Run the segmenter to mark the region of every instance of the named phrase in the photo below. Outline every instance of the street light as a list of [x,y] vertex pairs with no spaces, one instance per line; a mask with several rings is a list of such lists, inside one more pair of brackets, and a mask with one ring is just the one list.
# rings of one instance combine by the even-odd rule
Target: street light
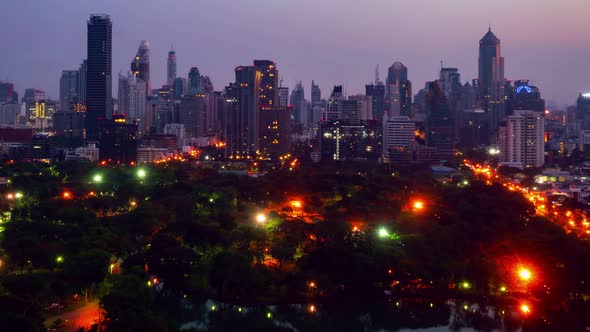
[[93,179],[93,182],[97,183],[101,183],[103,180],[103,176],[100,174],[95,174],[92,179]]
[[386,238],[390,236],[389,232],[388,231],[385,227],[381,227],[378,231],[378,236],[381,238]]
[[518,269],[518,275],[519,279],[525,282],[527,282],[531,280],[532,278],[532,272],[528,269],[523,267]]
[[141,179],[144,179],[147,175],[147,173],[145,169],[139,168],[141,169],[138,169],[137,173],[137,177]]
[[255,218],[257,223],[262,224],[264,224],[267,220],[267,216],[263,213],[258,213]]

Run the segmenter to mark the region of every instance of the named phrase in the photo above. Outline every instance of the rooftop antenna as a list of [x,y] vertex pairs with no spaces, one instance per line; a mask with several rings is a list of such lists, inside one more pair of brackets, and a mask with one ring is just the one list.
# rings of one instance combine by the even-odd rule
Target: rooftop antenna
[[279,80],[279,87],[282,87],[283,81],[283,76],[281,76]]
[[444,66],[443,65],[443,60],[440,61],[441,69],[442,70]]

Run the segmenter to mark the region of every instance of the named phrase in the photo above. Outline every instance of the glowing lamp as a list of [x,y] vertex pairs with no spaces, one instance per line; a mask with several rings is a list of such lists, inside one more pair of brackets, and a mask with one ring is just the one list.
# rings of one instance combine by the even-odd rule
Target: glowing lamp
[[63,256],[57,256],[56,259],[56,263],[62,263],[64,260]]
[[518,271],[518,275],[519,279],[526,282],[526,281],[530,281],[532,278],[532,273],[529,269],[525,268],[520,268]]
[[262,213],[258,213],[255,218],[257,223],[262,224],[266,222],[267,221],[267,217],[266,215]]
[[103,179],[102,175],[98,174],[97,174],[93,176],[93,182],[97,183],[101,183],[103,180]]
[[386,228],[383,227],[378,230],[378,236],[381,238],[385,238],[389,236],[390,235]]
[[301,208],[302,206],[302,202],[297,200],[295,200],[290,202],[290,205],[295,208]]
[[524,303],[520,306],[520,310],[523,314],[527,315],[531,313],[531,309],[529,305],[525,303]]
[[413,206],[414,210],[423,210],[424,208],[424,202],[423,202],[419,200],[418,200],[414,202],[412,206]]
[[141,179],[143,179],[147,176],[147,172],[143,169],[139,169],[137,172],[137,177]]

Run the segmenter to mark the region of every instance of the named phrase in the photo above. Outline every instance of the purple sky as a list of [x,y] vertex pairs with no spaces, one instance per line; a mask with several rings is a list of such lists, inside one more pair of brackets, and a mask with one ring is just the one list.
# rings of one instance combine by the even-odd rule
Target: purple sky
[[[382,81],[386,75],[386,68],[396,61],[401,61],[407,66],[416,91],[427,81],[437,77],[441,59],[448,67],[459,67],[464,82],[477,76],[478,41],[491,23],[493,32],[502,40],[502,50],[506,63],[505,73],[508,79],[531,79],[532,83],[540,87],[544,98],[561,104],[574,102],[579,91],[590,91],[590,31],[588,23],[590,0],[280,0],[21,0],[15,1],[5,0],[0,5],[0,79],[13,82],[21,95],[25,87],[41,88],[57,100],[61,69],[76,69],[86,54],[86,22],[90,13],[108,13],[113,21],[113,78],[120,71],[127,71],[141,39],[149,40],[151,47],[151,73],[153,88],[164,83],[167,53],[172,43],[177,53],[179,75],[186,76],[191,66],[198,66],[202,73],[211,76],[215,89],[220,89],[234,79],[234,66],[251,64],[253,59],[270,59],[276,61],[285,85],[293,87],[296,81],[303,80],[308,98],[310,82],[315,79],[322,89],[322,96],[327,96],[334,84],[344,84],[348,93],[364,93],[364,84],[374,79],[375,65],[380,64]],[[114,78],[113,83],[115,97],[117,82]]]

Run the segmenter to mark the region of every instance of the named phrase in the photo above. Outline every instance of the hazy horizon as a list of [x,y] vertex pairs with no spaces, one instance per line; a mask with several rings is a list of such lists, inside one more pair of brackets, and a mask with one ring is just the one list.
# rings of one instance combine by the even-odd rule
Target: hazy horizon
[[585,22],[590,0],[567,0],[559,3],[549,0],[501,0],[483,4],[468,0],[427,0],[399,3],[386,0],[318,0],[281,1],[271,0],[207,0],[201,1],[179,0],[167,3],[134,0],[76,1],[55,0],[51,2],[23,0],[3,4],[0,25],[5,32],[0,39],[4,51],[0,63],[0,80],[14,83],[21,97],[25,88],[38,88],[54,99],[59,98],[59,80],[62,70],[75,70],[86,56],[86,23],[91,13],[108,13],[113,23],[113,93],[116,97],[117,73],[127,71],[141,40],[149,40],[151,47],[151,86],[155,88],[165,83],[167,53],[173,44],[177,54],[178,76],[186,77],[191,66],[197,66],[204,75],[210,76],[217,91],[234,81],[234,68],[238,65],[249,65],[255,59],[269,59],[276,62],[285,86],[293,87],[298,80],[304,82],[306,98],[310,98],[310,83],[312,79],[319,83],[325,98],[335,84],[343,84],[349,94],[364,93],[364,85],[374,80],[375,66],[379,64],[381,80],[385,80],[387,69],[393,62],[401,61],[408,67],[414,95],[427,82],[437,78],[441,59],[446,67],[458,67],[463,83],[477,77],[478,41],[487,31],[489,25],[502,42],[502,53],[505,58],[507,80],[527,79],[540,88],[544,99],[561,104],[573,104],[579,92],[590,91],[590,68],[585,64],[590,55],[590,41]]

